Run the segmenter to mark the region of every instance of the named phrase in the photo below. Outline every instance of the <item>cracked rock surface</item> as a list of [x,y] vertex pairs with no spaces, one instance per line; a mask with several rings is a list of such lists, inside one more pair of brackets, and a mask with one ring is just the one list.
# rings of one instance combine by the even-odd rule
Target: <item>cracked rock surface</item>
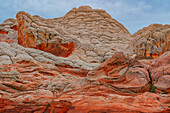
[[17,43],[18,41],[18,24],[16,19],[10,18],[4,21],[4,22],[0,24],[0,41],[2,41],[10,43]]
[[45,19],[38,16],[32,16],[25,12],[18,12],[17,17],[18,25],[18,43],[25,47],[30,47],[38,49],[52,53],[57,56],[67,57],[69,56],[78,59],[82,60],[89,63],[92,62],[96,62],[100,63],[105,59],[110,58],[115,51],[112,49],[116,49],[118,51],[122,51],[128,53],[128,49],[127,48],[131,41],[130,33],[128,31],[123,25],[111,17],[106,11],[99,9],[93,9],[88,6],[81,6],[78,8],[74,8],[71,10],[63,17],[52,19]]
[[79,68],[87,70],[90,70],[99,65],[98,63],[88,63],[81,61],[77,60],[73,60],[69,57],[65,58],[61,57],[56,57],[55,55],[45,52],[31,48],[25,48],[17,44],[9,44],[5,42],[0,42],[0,55],[1,59],[0,61],[0,65],[9,64],[11,64],[19,62],[25,60],[23,61],[36,62],[40,62],[54,64],[62,66],[66,66],[68,65],[73,68]]
[[157,58],[162,54],[167,51],[170,51],[170,25],[166,24],[167,25],[155,24],[148,25],[150,26],[141,29],[135,33],[130,37],[133,37],[134,39],[131,45],[134,52],[137,56],[135,57],[142,58]]
[[0,26],[0,112],[3,113],[113,113],[117,112],[122,113],[139,113],[143,112],[160,113],[169,113],[170,109],[170,64],[169,37],[169,25],[159,25],[155,24],[143,29],[132,35],[128,31],[123,25],[111,17],[106,11],[99,9],[93,9],[88,6],[81,6],[78,8],[74,8],[71,10],[63,17],[51,19],[45,19],[37,15],[32,16],[27,13],[22,11],[17,14],[17,20],[13,19],[6,19]]
[[[104,62],[99,66],[95,65],[95,66],[83,64],[85,66],[80,67],[78,62],[76,65],[76,61],[72,64],[69,58],[57,57],[49,53],[38,50],[31,48],[25,48],[19,45],[11,45],[5,42],[0,42],[0,50],[4,50],[2,48],[9,49],[8,52],[1,52],[0,56],[2,61],[0,63],[1,64],[0,69],[0,111],[9,113],[18,112],[41,112],[50,113],[48,112],[57,113],[55,112],[64,113],[69,113],[80,112],[84,113],[91,112],[132,112],[169,112],[169,102],[170,100],[169,93],[164,91],[169,91],[169,84],[159,86],[159,83],[153,84],[158,87],[156,93],[149,92],[150,86],[150,80],[148,71],[146,66],[135,60],[129,58],[123,55],[123,53],[116,53],[109,59]],[[169,59],[164,59],[169,58],[169,54],[165,53],[157,61],[161,61],[161,65],[168,61],[169,63]],[[35,54],[43,55],[38,60]],[[154,72],[151,67],[155,65],[153,61],[153,65],[151,65],[150,72]],[[20,57],[14,58],[19,54],[21,54]],[[13,53],[9,53],[12,48]],[[29,54],[34,52],[34,56]],[[17,54],[17,50],[21,50]],[[154,81],[155,74],[152,79]],[[162,92],[158,92],[160,88]]]
[[153,62],[152,63],[148,68],[149,71],[151,75],[152,79],[152,83],[156,89],[157,92],[162,93],[160,92],[165,93],[170,93],[170,51],[166,52]]

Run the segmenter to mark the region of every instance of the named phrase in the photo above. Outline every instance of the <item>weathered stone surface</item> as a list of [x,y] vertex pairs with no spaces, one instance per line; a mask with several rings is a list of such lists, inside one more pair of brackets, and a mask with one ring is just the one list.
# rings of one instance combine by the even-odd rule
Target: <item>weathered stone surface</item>
[[64,17],[52,19],[45,19],[38,16],[32,16],[27,13],[22,11],[17,14],[18,28],[18,43],[25,47],[29,47],[39,49],[44,51],[49,52],[57,56],[68,57],[68,56],[88,62],[101,62],[106,59],[110,57],[114,53],[113,49],[124,52],[129,53],[127,48],[131,41],[130,34],[126,28],[121,24],[111,17],[106,11],[97,9],[93,9],[88,6],[82,6],[78,8],[74,8],[67,13]]
[[[67,113],[71,107],[72,107],[70,102],[66,101],[62,101],[61,99],[61,101],[48,103],[47,102],[41,103],[33,103],[29,101],[29,97],[28,99],[27,97],[23,103],[18,103],[10,99],[4,98],[0,98],[0,103],[1,107],[0,108],[0,112],[5,113]],[[49,98],[45,98],[41,97],[41,99],[43,99],[47,100]],[[38,97],[37,99],[39,99]]]
[[115,53],[112,57],[104,62],[98,67],[88,73],[87,78],[91,80],[97,80],[101,83],[103,84],[110,85],[110,87],[114,87],[117,92],[130,93],[137,93],[149,91],[149,86],[150,88],[149,81],[150,83],[149,75],[145,67],[137,61],[132,59],[130,59],[123,55],[123,53]]
[[3,57],[4,59],[4,60],[0,60],[0,65],[2,65],[8,62],[2,62],[5,60],[9,60],[7,61],[13,63],[15,63],[23,61],[35,62],[48,63],[55,65],[56,64],[58,66],[71,68],[75,68],[87,70],[90,70],[99,65],[98,63],[87,63],[83,61],[78,60],[80,59],[75,59],[75,60],[70,58],[70,57],[65,58],[61,57],[57,57],[54,55],[53,55],[50,53],[45,52],[31,48],[25,48],[17,44],[9,44],[5,42],[0,42],[0,57]]
[[58,68],[51,64],[34,62],[22,61],[23,62],[18,62],[14,64],[5,64],[2,66],[0,66],[0,112],[4,112],[11,113],[15,112],[18,113],[32,112],[57,113],[57,112],[61,113],[65,113],[70,109],[72,109],[72,103],[64,99],[61,99],[57,101],[53,99],[57,99],[57,95],[58,95],[66,90],[68,85],[73,84],[75,81],[77,84],[80,80],[77,79],[68,75],[63,76],[65,75],[60,74],[60,72]]
[[1,41],[5,42],[12,43],[17,43],[18,37],[18,24],[16,20],[17,19],[10,18],[4,21],[4,22],[0,24],[0,41],[3,42]]
[[[170,98],[169,91],[170,79],[169,74],[170,67],[169,40],[167,37],[169,33],[169,25],[152,25],[139,31],[132,36],[136,42],[136,46],[133,41],[132,46],[129,46],[131,41],[130,34],[123,25],[119,23],[103,10],[96,9],[86,6],[82,6],[78,8],[74,8],[65,15],[64,17],[52,19],[45,19],[38,16],[31,16],[25,12],[19,12],[17,15],[17,21],[14,19],[8,19],[1,24],[0,25],[0,112],[9,113],[83,113],[112,113],[116,112],[123,113],[157,112],[168,113],[170,110]],[[145,56],[145,58],[156,58],[159,54],[154,56],[153,51],[161,50],[160,54],[163,54],[157,59],[142,59],[134,60],[135,53],[130,56],[127,55],[128,51],[127,46],[130,50],[133,46],[138,58]],[[140,56],[138,49],[136,48],[139,43],[140,50],[144,50],[142,44],[147,44],[147,50]],[[149,51],[148,47],[151,47],[152,54],[148,55]],[[11,31],[18,35],[9,35]],[[145,36],[152,36],[144,41]],[[152,39],[155,42],[150,45]],[[164,43],[160,44],[160,41],[165,41]],[[17,44],[17,38],[20,45]],[[116,51],[123,51],[124,53],[118,52]]]
[[167,52],[166,52],[156,59],[148,68],[148,69],[150,73],[150,75],[152,79],[152,83],[154,86],[152,87],[156,89],[154,90],[157,91],[161,93],[170,93],[170,51],[169,51]]
[[[81,71],[81,67],[76,67],[70,63],[69,64],[68,58],[63,58],[59,59],[60,62],[51,63],[49,62],[42,62],[41,63],[42,59],[35,61],[36,55],[34,52],[35,50],[37,54],[44,56],[44,59],[49,58],[59,58],[49,53],[41,52],[43,51],[23,47],[18,45],[11,45],[4,42],[0,42],[1,47],[15,50],[14,53],[18,49],[20,50],[22,47],[22,54],[27,53],[34,53],[33,61],[26,59],[29,59],[22,56],[20,60],[12,62],[11,64],[4,64],[0,66],[0,112],[6,112],[10,113],[17,112],[39,112],[50,113],[48,112],[57,113],[55,112],[64,113],[73,113],[102,112],[132,112],[130,113],[139,112],[168,112],[169,108],[169,103],[170,99],[169,94],[156,94],[148,92],[150,86],[148,86],[149,80],[148,73],[143,65],[142,65],[137,61],[128,58],[120,53],[116,53],[112,58],[105,61],[98,67],[94,69],[88,65],[83,69],[86,73]],[[64,59],[68,59],[64,63],[68,62],[65,66],[60,64]],[[87,76],[88,70],[92,70]],[[8,53],[9,57],[13,55]]]
[[170,25],[166,24],[168,25],[154,24],[149,25],[149,26],[142,29],[135,33],[131,36],[132,38],[133,36],[134,40],[131,46],[138,58],[156,58],[162,54],[167,51],[170,51]]

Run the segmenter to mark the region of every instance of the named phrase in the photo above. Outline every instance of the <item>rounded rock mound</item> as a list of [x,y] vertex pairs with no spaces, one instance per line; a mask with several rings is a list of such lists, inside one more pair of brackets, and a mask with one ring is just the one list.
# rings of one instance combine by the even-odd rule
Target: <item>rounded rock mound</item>
[[51,19],[45,19],[38,16],[32,16],[27,13],[22,11],[18,12],[17,16],[18,26],[18,43],[25,47],[29,47],[39,49],[44,51],[49,52],[57,56],[66,57],[70,57],[73,59],[80,59],[88,63],[92,62],[94,63],[101,62],[106,59],[111,57],[115,51],[113,50],[122,51],[126,53],[129,53],[127,49],[131,41],[130,34],[128,30],[120,23],[111,17],[105,10],[99,9],[93,9],[89,6],[81,6],[78,8],[74,8],[71,10],[63,17]]

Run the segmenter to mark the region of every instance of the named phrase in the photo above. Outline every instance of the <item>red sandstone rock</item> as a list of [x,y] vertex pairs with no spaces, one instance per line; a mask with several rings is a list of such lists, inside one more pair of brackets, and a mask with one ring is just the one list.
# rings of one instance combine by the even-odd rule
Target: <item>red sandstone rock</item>
[[[50,67],[48,67],[48,71],[46,68],[40,67],[44,65],[41,65],[41,66],[34,63],[27,62],[23,61],[24,62],[18,62],[18,64],[8,65],[3,65],[0,69],[0,75],[1,79],[0,84],[0,92],[1,90],[0,97],[0,112],[5,112],[10,113],[17,112],[15,113],[22,112],[20,113],[30,112],[43,113],[41,112],[48,113],[65,113],[70,109],[72,109],[71,103],[69,101],[63,100],[55,101],[53,100],[57,98],[54,94],[58,93],[56,91],[62,90],[62,87],[64,83],[64,80],[62,83],[62,77],[57,74],[60,74],[54,71],[54,69],[58,70],[57,68],[53,68],[53,71],[51,70],[50,72]],[[57,77],[59,81],[60,80],[62,84],[58,84],[57,89],[52,89],[56,86],[54,84],[50,83],[51,79],[53,81],[55,80],[51,78],[55,78]],[[49,84],[46,86],[45,83]],[[44,88],[47,87],[47,90]],[[15,73],[11,72],[15,71]],[[52,84],[52,86],[49,85]]]
[[150,75],[152,79],[152,83],[154,86],[156,91],[159,91],[161,93],[170,93],[170,52],[168,52],[170,51],[166,52],[163,54],[151,64],[148,68],[148,69],[150,73]]
[[[90,72],[87,77],[79,71],[80,75],[73,72],[65,71],[72,67],[70,66],[63,67],[65,66],[54,65],[46,63],[22,61],[15,64],[7,64],[0,67],[0,78],[1,76],[0,85],[0,111],[3,112],[13,113],[14,112],[33,112],[37,113],[41,112],[50,113],[57,113],[55,112],[64,113],[76,113],[74,112],[83,113],[95,113],[106,112],[110,113],[115,112],[132,112],[130,113],[139,112],[168,112],[170,99],[169,94],[156,94],[147,92],[149,87],[148,84],[148,73],[145,68],[137,61],[130,59],[126,57],[121,53],[117,53],[111,57],[113,58],[107,60],[103,63],[97,68]],[[129,70],[123,70],[129,66]],[[129,74],[130,70],[133,72]],[[124,77],[120,76],[124,75]]]
[[7,34],[7,32],[2,30],[0,30],[0,34]]
[[[73,42],[68,43],[64,43],[54,42],[56,43],[51,43],[45,44],[47,43],[43,43],[40,45],[38,45],[34,48],[36,49],[40,49],[40,50],[48,52],[53,54],[57,56],[67,57],[71,55],[74,50],[75,50],[76,46]],[[21,44],[22,46],[22,43]]]
[[[31,112],[36,113],[66,113],[72,108],[71,103],[65,100],[64,101],[62,100],[54,102],[49,103],[43,102],[45,103],[36,103],[36,102],[34,103],[30,102],[28,98],[26,99],[28,99],[26,103],[16,103],[16,102],[9,99],[8,99],[1,97],[0,100],[0,112],[3,113],[33,113]],[[49,99],[45,97],[43,98],[42,96],[41,98],[47,100],[45,99]]]
[[[58,38],[54,40],[54,35],[58,35],[59,36],[58,34],[53,34],[49,32],[41,32],[36,28],[32,28],[32,31],[30,28],[32,27],[31,24],[32,23],[34,22],[33,18],[28,14],[24,12],[19,12],[21,13],[18,13],[16,17],[17,17],[18,25],[18,44],[23,45],[21,46],[28,47],[38,49],[51,53],[57,56],[67,57],[70,56],[76,47],[76,44],[72,43],[74,42],[66,43],[62,43],[62,39],[60,38]],[[29,17],[28,18],[21,16],[24,14],[25,14]],[[41,30],[45,29],[43,27],[39,26],[41,29]],[[33,22],[31,22],[32,20]],[[35,35],[36,33],[36,37]],[[40,34],[37,34],[38,33]]]
[[[154,44],[150,44],[158,46],[153,49],[149,49],[146,51],[136,51],[136,47],[134,47],[137,57],[140,57],[138,53],[142,53],[142,57],[145,56],[149,58],[148,53],[152,50],[161,50],[161,56],[154,61],[150,60],[137,60],[131,59],[116,50],[126,51],[126,47],[130,42],[129,32],[126,28],[115,20],[103,10],[99,10],[93,9],[87,6],[82,6],[78,8],[74,8],[63,17],[55,19],[44,19],[38,16],[31,16],[24,12],[20,12],[17,14],[18,26],[15,19],[9,19],[0,24],[0,42],[0,69],[0,112],[9,113],[33,113],[102,113],[112,113],[117,112],[124,113],[157,112],[168,113],[170,109],[169,105],[170,101],[169,88],[170,82],[169,71],[170,69],[169,38],[167,38],[169,31],[169,26],[153,25],[149,26],[150,39],[155,39],[158,43]],[[136,44],[140,46],[138,49],[143,50],[143,42],[140,43],[139,36],[143,36],[143,32],[148,35],[148,28],[141,30],[132,36],[137,36]],[[18,39],[18,43],[26,47],[32,47],[30,48],[25,48],[16,44],[17,37]],[[157,58],[158,54],[151,54],[152,57]],[[144,40],[144,44],[147,43],[151,41]],[[117,46],[112,47],[113,43]],[[100,64],[100,66],[98,62],[104,62]],[[12,34],[18,34],[18,37],[17,36]],[[101,24],[98,26],[98,22]]]
[[0,38],[0,42],[4,42],[11,43],[15,41],[8,39],[7,39],[3,36],[1,37]]
[[93,80],[97,80],[102,83],[110,86],[111,87],[115,88],[116,91],[126,93],[138,93],[142,92],[149,91],[149,81],[150,83],[149,75],[147,71],[142,64],[141,65],[138,61],[130,59],[123,55],[123,53],[115,53],[112,57],[104,62],[98,67],[90,72],[89,73],[87,77],[88,79]]

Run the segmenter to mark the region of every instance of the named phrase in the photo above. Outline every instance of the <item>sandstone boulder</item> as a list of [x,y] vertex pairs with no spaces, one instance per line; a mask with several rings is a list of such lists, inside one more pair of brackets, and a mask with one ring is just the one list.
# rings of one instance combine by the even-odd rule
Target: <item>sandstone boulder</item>
[[159,59],[154,60],[154,62],[148,67],[148,71],[149,70],[152,81],[153,87],[155,90],[161,93],[170,93],[170,51],[166,52],[159,57],[157,58]]
[[104,62],[99,66],[88,73],[87,78],[91,80],[96,80],[103,84],[110,85],[110,87],[113,87],[117,92],[130,93],[138,93],[142,92],[149,91],[150,84],[149,86],[150,80],[149,75],[144,65],[141,64],[137,61],[129,58],[123,55],[123,53],[115,53],[112,57]]

